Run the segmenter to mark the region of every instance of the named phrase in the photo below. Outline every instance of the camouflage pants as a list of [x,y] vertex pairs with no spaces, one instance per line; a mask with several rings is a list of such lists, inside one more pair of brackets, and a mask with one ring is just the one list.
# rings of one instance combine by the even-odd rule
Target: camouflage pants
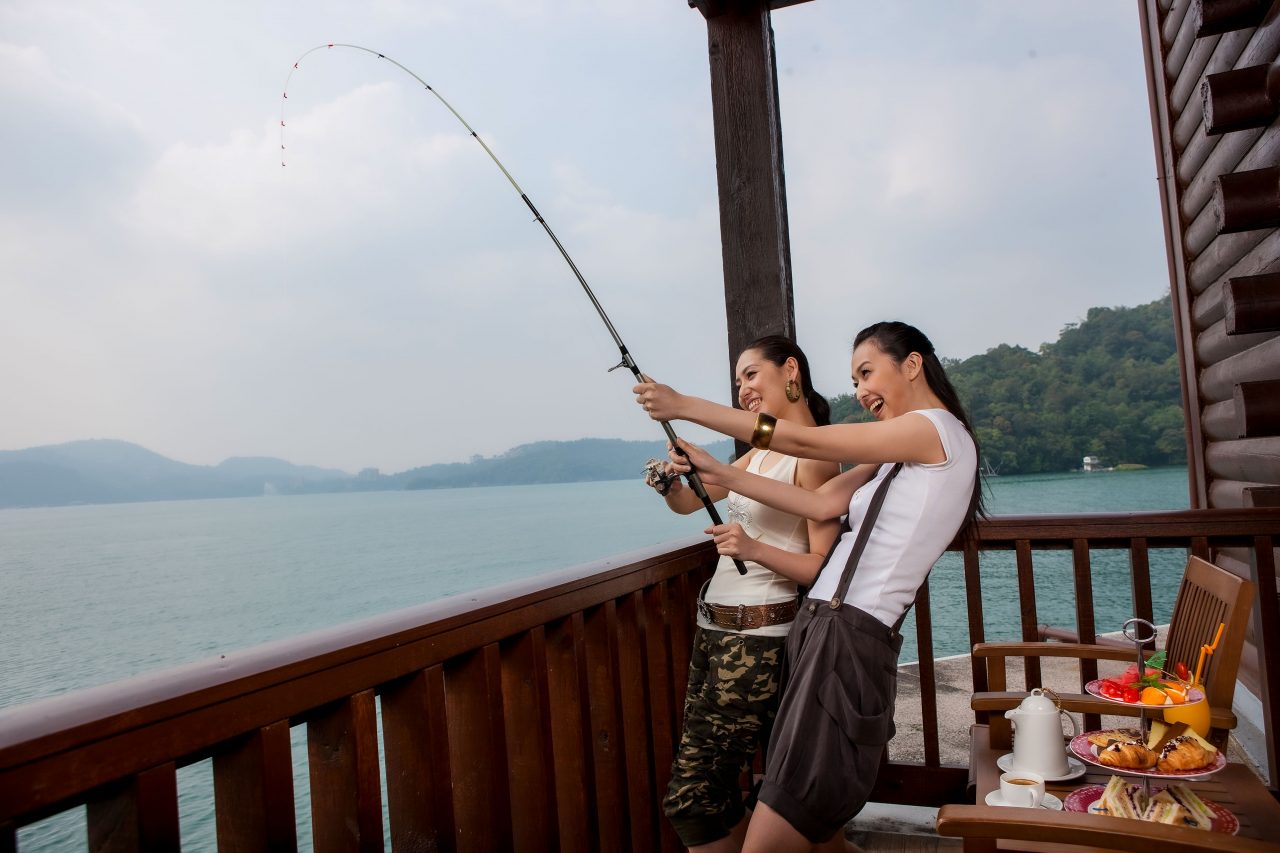
[[767,743],[770,727],[778,705],[778,675],[786,638],[698,629],[695,636],[684,708],[684,722],[681,740],[671,771],[671,779],[662,806],[684,846],[703,845],[724,837],[746,815],[739,778],[749,768],[757,749]]

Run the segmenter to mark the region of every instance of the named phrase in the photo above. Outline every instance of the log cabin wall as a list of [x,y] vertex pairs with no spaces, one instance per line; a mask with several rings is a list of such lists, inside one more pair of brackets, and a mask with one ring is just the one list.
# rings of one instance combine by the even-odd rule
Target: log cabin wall
[[[1268,0],[1139,0],[1156,154],[1187,423],[1191,505],[1200,509],[1280,506],[1280,228],[1280,25],[1280,4]],[[1262,614],[1256,611],[1240,673],[1242,682],[1259,698],[1278,688],[1257,665],[1257,627]],[[1244,577],[1256,577],[1256,566],[1246,552],[1223,548],[1214,561]],[[1261,606],[1275,610],[1274,589],[1270,602],[1260,596]]]

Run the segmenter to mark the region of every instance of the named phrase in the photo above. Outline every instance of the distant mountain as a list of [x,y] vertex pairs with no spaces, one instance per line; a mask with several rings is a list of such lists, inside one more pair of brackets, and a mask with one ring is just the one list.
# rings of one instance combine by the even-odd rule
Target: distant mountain
[[[340,470],[298,465],[280,459],[263,457],[232,457],[215,466],[196,466],[172,460],[130,442],[100,439],[0,452],[0,508],[289,494],[418,489],[592,481],[638,477],[647,458],[665,456],[665,442],[624,441],[613,438],[524,444],[496,457],[474,457],[470,462],[430,465],[387,476],[369,468],[354,476]],[[709,451],[724,459],[732,453],[732,443],[726,440],[708,445]]]
[[[394,477],[408,489],[450,488],[473,486],[535,484],[614,480],[639,477],[648,458],[666,458],[666,441],[651,442],[588,438],[566,442],[548,441],[521,445],[495,457],[474,459],[468,463],[440,464],[413,469]],[[733,442],[727,439],[709,444],[705,448],[718,458],[728,458],[733,452]]]
[[319,483],[341,484],[352,478],[344,471],[293,465],[283,460],[262,458],[229,459],[217,466],[198,466],[175,461],[132,443],[115,440],[94,439],[13,451],[0,451],[0,507],[39,506],[260,495],[266,492],[290,492]]

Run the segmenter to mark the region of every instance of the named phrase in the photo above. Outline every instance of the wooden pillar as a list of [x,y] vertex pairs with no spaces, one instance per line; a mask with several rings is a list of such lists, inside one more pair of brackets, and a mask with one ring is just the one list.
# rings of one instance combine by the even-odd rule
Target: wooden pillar
[[696,0],[707,24],[730,366],[746,343],[765,334],[781,334],[795,338],[795,328],[781,129],[773,38],[768,0]]

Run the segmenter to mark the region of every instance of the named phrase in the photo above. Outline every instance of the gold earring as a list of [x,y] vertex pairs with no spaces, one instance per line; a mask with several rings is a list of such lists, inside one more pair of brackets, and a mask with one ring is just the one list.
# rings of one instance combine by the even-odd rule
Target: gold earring
[[798,402],[801,398],[799,386],[792,379],[788,379],[784,388],[787,399],[791,402]]

